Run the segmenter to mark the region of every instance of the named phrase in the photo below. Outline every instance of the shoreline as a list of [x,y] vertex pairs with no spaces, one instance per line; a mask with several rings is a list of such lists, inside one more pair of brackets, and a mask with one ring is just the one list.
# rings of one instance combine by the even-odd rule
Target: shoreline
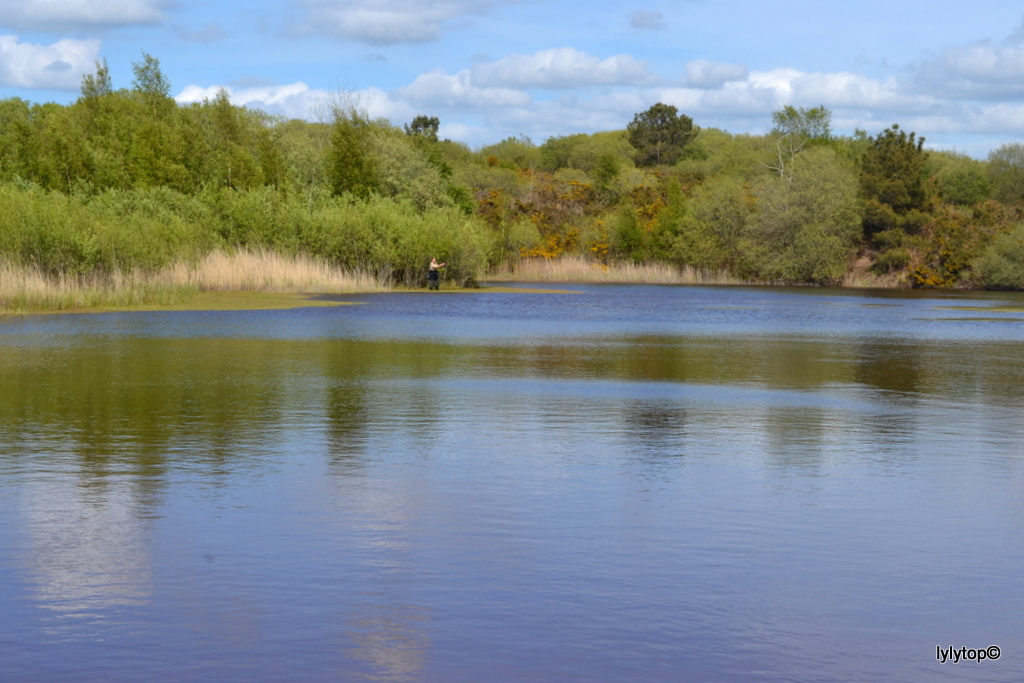
[[365,302],[347,301],[324,297],[360,296],[382,294],[473,294],[477,293],[579,294],[578,290],[546,288],[485,285],[477,288],[447,288],[431,292],[425,288],[397,288],[383,291],[379,290],[357,291],[341,293],[250,291],[209,291],[199,292],[183,300],[165,304],[147,303],[116,305],[101,305],[86,307],[0,309],[0,318],[37,315],[77,314],[136,312],[232,311],[284,310],[301,308],[363,305]]
[[[730,283],[713,283],[617,282],[613,281],[581,282],[521,280],[518,285],[559,284],[570,288],[556,287],[516,286],[517,280],[494,279],[480,280],[480,286],[473,288],[450,287],[432,291],[426,288],[398,288],[340,292],[286,292],[239,290],[201,291],[175,302],[163,304],[150,302],[133,304],[84,306],[53,308],[28,308],[14,309],[0,308],[0,319],[36,315],[154,312],[193,312],[285,310],[302,308],[363,305],[367,302],[339,300],[335,297],[362,296],[388,294],[420,294],[424,295],[469,294],[583,294],[579,289],[570,289],[574,285],[592,285],[596,284],[698,287],[788,287],[807,289],[828,289],[850,291],[890,291],[894,292],[929,291],[934,293],[975,292],[984,290],[945,288],[920,290],[904,287],[858,286],[837,285],[833,286],[740,282]],[[503,284],[489,285],[490,281]]]
[[[605,284],[636,285],[834,288],[853,291],[882,290],[897,292],[913,290],[901,277],[873,275],[861,264],[850,270],[842,282],[829,285],[751,281],[735,278],[722,271],[707,271],[661,263],[600,263],[581,257],[564,257],[557,259],[526,259],[494,268],[479,280],[479,286],[462,288],[449,281],[435,292],[423,287],[394,286],[368,273],[348,272],[307,257],[285,257],[266,251],[244,251],[232,253],[213,252],[197,265],[176,264],[152,274],[134,273],[82,279],[48,278],[31,269],[0,267],[0,317],[65,313],[98,313],[121,312],[268,310],[355,304],[341,297],[388,293],[510,293],[553,294],[580,293],[572,286]],[[974,291],[956,288],[941,291]]]

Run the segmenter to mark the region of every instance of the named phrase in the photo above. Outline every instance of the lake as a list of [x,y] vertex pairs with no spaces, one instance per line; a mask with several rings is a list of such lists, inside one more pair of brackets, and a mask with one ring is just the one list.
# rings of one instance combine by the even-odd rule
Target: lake
[[552,292],[419,292],[333,297],[352,304],[273,311],[65,314],[0,318],[0,681],[824,681],[1019,680],[1024,660],[1024,300],[1020,294],[868,291],[773,288],[562,285]]

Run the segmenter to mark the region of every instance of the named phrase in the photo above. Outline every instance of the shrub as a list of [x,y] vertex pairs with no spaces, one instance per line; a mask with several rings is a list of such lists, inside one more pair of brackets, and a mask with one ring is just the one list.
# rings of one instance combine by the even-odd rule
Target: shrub
[[1011,232],[996,237],[974,263],[974,270],[984,287],[988,289],[1019,290],[1024,289],[1024,225],[1020,225]]

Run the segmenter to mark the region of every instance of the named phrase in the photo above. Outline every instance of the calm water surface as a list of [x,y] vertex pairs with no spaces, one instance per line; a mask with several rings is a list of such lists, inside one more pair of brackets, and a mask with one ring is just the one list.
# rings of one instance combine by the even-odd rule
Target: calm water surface
[[[1016,295],[885,293],[782,289],[566,286],[571,293],[417,293],[347,297],[360,305],[261,312],[61,315],[0,318],[0,681],[826,681],[1020,681],[1024,653],[1024,298]],[[969,653],[1000,647],[999,660],[941,662],[943,649]]]

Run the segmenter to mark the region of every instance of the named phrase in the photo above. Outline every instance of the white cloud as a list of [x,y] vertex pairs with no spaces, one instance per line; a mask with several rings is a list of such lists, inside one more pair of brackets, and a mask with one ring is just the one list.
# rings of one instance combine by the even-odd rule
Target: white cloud
[[0,0],[0,26],[18,30],[53,30],[58,31],[116,26],[157,24],[165,19],[164,9],[173,5],[173,0],[105,0],[101,3],[94,0]]
[[1004,134],[1008,133],[1018,136],[1024,136],[1024,104],[999,104],[981,108],[970,127],[962,130],[969,131],[977,131],[995,134]]
[[16,36],[4,35],[0,37],[0,86],[35,89],[76,90],[80,88],[82,75],[93,71],[99,55],[100,42],[96,40],[61,40],[49,46],[20,42]]
[[639,10],[633,12],[630,16],[630,26],[635,29],[646,30],[663,30],[667,28],[667,24],[664,20],[664,13]]
[[897,81],[893,79],[883,81],[848,72],[826,73],[809,73],[789,68],[780,68],[771,70],[750,72],[745,79],[726,82],[720,90],[708,90],[705,98],[753,95],[765,104],[777,108],[785,105],[804,106],[825,106],[829,108],[876,108],[902,110],[914,110],[930,107],[934,104],[932,98],[902,92]]
[[686,82],[690,87],[711,89],[720,87],[728,82],[743,80],[748,76],[748,71],[745,65],[714,62],[703,60],[696,60],[686,64]]
[[986,100],[1024,97],[1024,44],[1013,40],[1003,46],[995,46],[988,42],[956,47],[917,65],[912,76],[907,82],[907,87],[956,98]]
[[509,0],[448,0],[444,2],[429,0],[302,0],[299,5],[307,11],[307,19],[299,29],[304,32],[320,34],[377,45],[436,41],[442,36],[445,24],[473,14],[481,14],[497,3]]
[[463,70],[453,75],[448,74],[439,68],[418,76],[410,85],[398,89],[396,93],[399,97],[421,104],[430,104],[442,106],[495,107],[522,106],[530,104],[531,98],[528,93],[510,88],[490,87],[481,87],[474,84],[470,71]]
[[656,77],[648,70],[646,63],[625,55],[618,55],[602,60],[592,55],[569,47],[545,50],[529,55],[514,54],[495,62],[478,64],[471,69],[474,82],[484,86],[503,86],[529,88],[568,88],[593,85],[649,85],[657,81]]
[[856,74],[841,72],[843,73],[818,73],[802,74],[792,81],[790,88],[792,101],[808,106],[814,101],[829,107],[842,107],[914,109],[930,105],[930,98],[919,97],[901,92],[896,81],[892,79],[881,81]]
[[259,86],[239,88],[216,85],[205,87],[194,85],[187,86],[175,99],[179,103],[201,102],[205,100],[213,101],[221,89],[226,91],[232,104],[261,110],[273,114],[283,115],[288,118],[313,118],[313,114],[318,108],[322,108],[329,102],[330,94],[325,90],[312,89],[304,83],[298,82],[292,84]]
[[[373,118],[385,118],[399,126],[420,113],[440,117],[442,135],[474,145],[485,145],[510,136],[526,135],[538,143],[552,136],[624,128],[633,117],[658,101],[674,105],[700,126],[749,133],[765,132],[771,127],[771,114],[787,104],[800,107],[824,106],[833,112],[833,128],[840,134],[851,134],[856,127],[874,133],[894,123],[927,137],[929,145],[948,145],[950,137],[969,133],[975,137],[1024,130],[1024,106],[983,107],[977,102],[944,101],[929,93],[908,89],[907,82],[894,78],[874,78],[853,72],[809,72],[793,68],[749,70],[745,65],[701,60],[690,62],[678,87],[670,87],[643,62],[625,54],[603,59],[575,48],[565,47],[487,61],[453,73],[440,68],[421,73],[405,85],[386,92],[373,88],[343,94]],[[233,103],[291,117],[320,119],[339,95],[298,82],[286,85],[253,84],[228,90]],[[178,96],[180,102],[215,97],[218,88],[191,87]],[[1003,63],[1011,63],[1009,47],[999,50]],[[59,60],[51,60],[52,68],[59,68]],[[990,60],[988,69],[998,64]]]
[[189,85],[174,99],[181,104],[215,99],[221,89],[227,92],[229,100],[232,104],[286,117],[310,120],[327,119],[332,105],[342,100],[365,112],[372,118],[385,118],[391,120],[412,120],[411,107],[376,88],[340,93],[311,88],[301,81],[289,84],[263,85],[247,87],[236,87],[217,85],[207,86]]

